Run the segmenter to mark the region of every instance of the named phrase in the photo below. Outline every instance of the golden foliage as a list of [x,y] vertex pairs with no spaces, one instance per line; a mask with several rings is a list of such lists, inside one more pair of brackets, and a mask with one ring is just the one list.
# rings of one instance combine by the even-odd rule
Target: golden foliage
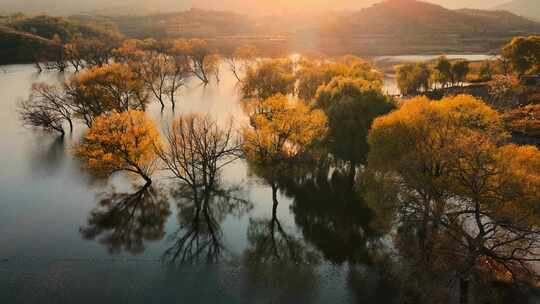
[[119,113],[115,111],[97,118],[92,126],[88,131],[80,145],[76,149],[76,154],[83,160],[85,168],[99,176],[108,176],[117,171],[126,171],[141,176],[148,182],[155,168],[157,157],[155,149],[159,147],[159,134],[152,121],[147,118],[144,112],[133,110],[128,110],[130,111]]
[[536,147],[511,145],[506,144],[507,138],[500,115],[480,101],[470,96],[462,95],[435,102],[422,97],[406,101],[400,109],[386,116],[376,119],[369,137],[370,147],[369,166],[377,172],[393,175],[392,179],[400,188],[399,200],[394,210],[407,210],[411,216],[423,223],[436,222],[458,244],[449,244],[447,250],[458,261],[466,261],[457,266],[468,271],[473,267],[491,270],[496,280],[505,277],[492,265],[482,265],[488,258],[512,271],[513,278],[530,275],[529,261],[537,258],[539,242],[537,226],[540,221],[537,206],[540,195],[540,152]]
[[316,95],[318,88],[322,85],[326,85],[334,78],[338,76],[367,81],[378,88],[382,88],[382,75],[374,69],[372,65],[359,58],[352,56],[346,56],[331,62],[302,59],[300,63],[300,68],[298,72],[298,97],[306,101],[311,101]]
[[327,130],[327,119],[324,113],[320,110],[312,110],[302,103],[290,101],[286,96],[278,95],[268,99],[260,104],[259,110],[251,116],[251,127],[247,127],[243,129],[244,143],[244,150],[249,159],[262,163],[272,164],[275,160],[294,158],[307,149],[312,142],[324,136]]
[[72,77],[66,85],[66,91],[73,105],[76,114],[81,118],[90,126],[96,117],[113,111],[122,112],[132,109],[137,110],[144,110],[148,101],[148,95],[145,89],[144,81],[135,72],[129,65],[120,63],[116,63],[104,66],[92,68]]

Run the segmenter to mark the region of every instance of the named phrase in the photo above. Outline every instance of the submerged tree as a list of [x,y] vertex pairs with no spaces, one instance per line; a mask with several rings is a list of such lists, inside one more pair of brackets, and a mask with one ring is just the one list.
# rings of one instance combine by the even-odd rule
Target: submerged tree
[[185,48],[181,48],[177,46],[178,43],[167,41],[157,41],[153,39],[138,40],[133,39],[126,40],[120,48],[114,50],[116,60],[130,65],[144,82],[145,86],[158,101],[163,109],[165,106],[164,99],[168,97],[174,110],[176,103],[176,95],[178,91],[185,83],[186,79],[190,76],[192,72],[187,51]]
[[65,85],[66,94],[71,104],[76,115],[84,121],[87,126],[91,126],[95,118],[103,114],[107,114],[113,111],[120,112],[124,112],[130,110],[144,110],[148,101],[148,95],[145,89],[144,82],[127,64],[114,64],[90,69],[71,78]]
[[259,50],[254,46],[247,45],[239,47],[234,50],[229,52],[225,57],[225,59],[229,66],[229,68],[237,80],[240,82],[242,81],[243,74],[245,74],[248,69],[252,68],[256,61],[259,54]]
[[224,129],[215,121],[208,116],[196,115],[184,115],[177,118],[165,132],[165,145],[156,151],[165,165],[164,168],[171,173],[182,182],[195,188],[203,186],[212,186],[221,170],[226,166],[238,159],[241,155],[240,143],[234,132],[232,119]]
[[35,84],[32,88],[32,92],[29,99],[22,101],[18,106],[19,115],[25,126],[40,128],[49,131],[59,132],[63,137],[65,133],[64,127],[64,123],[68,124],[71,132],[73,130],[72,111],[69,103],[63,91],[57,86],[42,84]]
[[175,53],[176,52],[180,54],[189,60],[192,74],[196,77],[204,84],[208,84],[212,75],[218,77],[219,69],[219,56],[210,46],[207,41],[200,39],[196,39],[186,40],[180,39],[175,41],[174,42]]
[[116,172],[124,171],[142,177],[148,185],[152,183],[151,176],[155,170],[158,157],[154,149],[160,148],[159,134],[151,120],[141,111],[131,110],[121,113],[114,112],[98,117],[83,139],[81,143],[76,150],[78,157],[84,161],[84,167],[99,176],[107,177]]
[[259,104],[257,109],[251,116],[251,126],[244,128],[243,133],[244,143],[243,148],[248,158],[260,163],[271,163],[278,160],[291,160],[302,154],[314,141],[321,138],[326,134],[327,128],[327,119],[322,110],[312,110],[302,103],[290,101],[286,96],[280,95],[276,95]]

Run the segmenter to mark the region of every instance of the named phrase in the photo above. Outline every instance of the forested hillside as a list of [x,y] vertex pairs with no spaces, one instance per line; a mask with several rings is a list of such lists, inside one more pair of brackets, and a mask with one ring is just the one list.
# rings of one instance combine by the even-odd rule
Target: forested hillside
[[32,62],[41,54],[53,52],[63,44],[68,42],[77,37],[85,37],[105,40],[118,39],[122,36],[112,25],[105,22],[99,24],[79,21],[67,18],[46,16],[35,16],[29,17],[21,14],[5,17],[0,17],[0,43],[2,47],[0,50],[0,64],[15,63],[25,63]]

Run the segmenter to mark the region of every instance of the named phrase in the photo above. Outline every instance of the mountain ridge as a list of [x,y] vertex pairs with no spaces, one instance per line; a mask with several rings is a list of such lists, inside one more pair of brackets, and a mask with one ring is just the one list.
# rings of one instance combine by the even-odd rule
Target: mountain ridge
[[536,20],[540,20],[540,3],[536,0],[513,0],[503,4],[493,7],[493,9],[498,10],[504,10],[509,11],[516,14]]

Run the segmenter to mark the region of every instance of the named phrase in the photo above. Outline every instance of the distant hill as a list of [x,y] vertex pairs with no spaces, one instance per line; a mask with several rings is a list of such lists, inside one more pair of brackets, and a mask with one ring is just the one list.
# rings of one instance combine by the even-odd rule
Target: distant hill
[[497,49],[512,37],[516,35],[536,33],[540,33],[540,24],[523,17],[504,11],[488,11],[469,9],[452,10],[430,3],[412,0],[387,0],[355,13],[334,19],[322,26],[321,33],[329,47],[349,48],[354,51],[371,54],[412,52],[416,53],[437,52],[484,52]]
[[413,0],[387,0],[364,9],[345,18],[340,18],[333,24],[329,25],[329,29],[339,33],[364,34],[389,34],[394,33],[398,35],[415,35],[429,33],[454,33],[464,35],[471,35],[482,33],[504,34],[522,32],[540,31],[540,24],[508,12],[496,11],[486,11],[469,9],[451,10],[435,4]]
[[494,9],[499,10],[505,10],[509,11],[518,15],[524,16],[536,20],[540,20],[540,2],[537,0],[514,0],[507,3],[494,7]]
[[62,17],[56,17],[41,15],[42,16],[23,17],[15,19],[5,23],[5,25],[19,31],[26,32],[48,39],[53,39],[55,35],[58,35],[62,41],[69,41],[72,36],[81,35],[87,37],[107,37],[113,35],[119,35],[118,31],[110,26],[106,26],[106,22],[100,25],[88,23],[83,23],[75,20]]
[[[382,0],[295,0],[291,1],[281,0],[150,0],[62,0],[0,0],[0,13],[12,13],[16,12],[35,13],[58,15],[85,14],[116,15],[141,15],[145,14],[171,12],[193,8],[220,10],[228,10],[246,14],[256,13],[265,15],[281,12],[299,12],[330,10],[359,10]],[[464,8],[470,8],[487,9],[510,0],[427,0],[427,1],[453,9]]]
[[35,16],[29,17],[21,15],[6,17],[0,17],[0,59],[0,64],[17,63],[26,63],[31,62],[41,53],[61,47],[61,44],[52,40],[56,37],[60,38],[61,42],[67,42],[76,35],[80,35],[84,37],[91,37],[110,41],[121,37],[121,34],[110,25],[103,23],[100,25],[82,22],[60,17],[40,16]]
[[54,43],[47,39],[28,33],[15,30],[11,28],[0,25],[0,42],[2,46],[0,49],[0,64],[21,63],[25,63],[32,62],[36,53],[55,47]]

